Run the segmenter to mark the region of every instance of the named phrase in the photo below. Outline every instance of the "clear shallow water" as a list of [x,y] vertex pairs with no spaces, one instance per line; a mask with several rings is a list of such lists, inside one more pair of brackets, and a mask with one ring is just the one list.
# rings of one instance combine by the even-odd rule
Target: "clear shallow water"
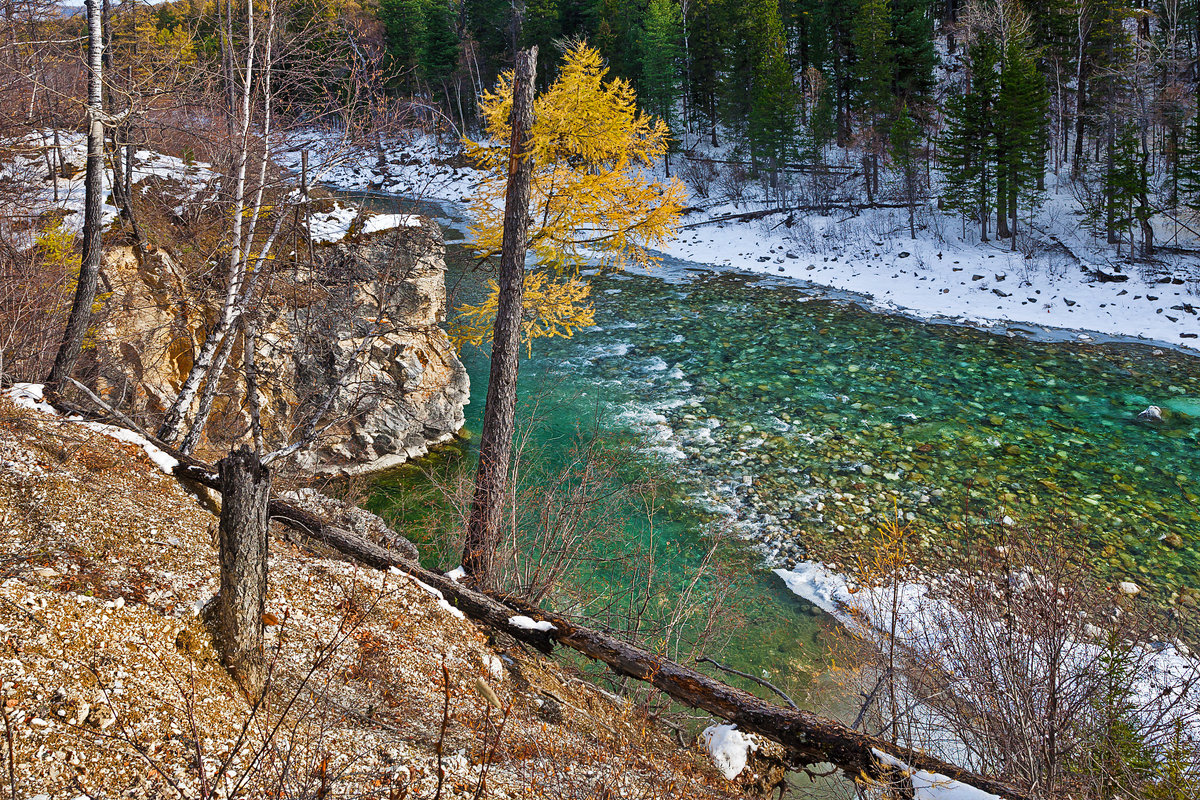
[[[805,288],[773,280],[667,263],[658,277],[626,275],[594,276],[597,326],[568,340],[539,341],[532,359],[522,363],[522,394],[541,397],[535,440],[551,458],[594,421],[613,435],[641,437],[667,472],[682,502],[670,504],[658,526],[665,579],[680,579],[705,551],[704,526],[716,518],[731,519],[778,565],[806,557],[841,559],[886,520],[902,514],[922,538],[925,558],[950,560],[959,543],[1001,535],[1007,523],[1070,526],[1104,578],[1136,580],[1160,604],[1195,604],[1200,586],[1200,362],[1188,356],[1147,346],[1040,343],[873,314]],[[749,577],[738,602],[750,621],[729,650],[739,666],[765,669],[772,676],[818,664],[820,622],[765,572]],[[486,379],[487,359],[474,351],[465,354],[476,400],[468,410],[468,430],[477,431]],[[384,489],[377,500],[402,515],[423,513]],[[1151,403],[1165,408],[1162,424],[1138,423],[1135,415]],[[470,299],[479,282],[472,277],[458,284],[458,300]],[[442,455],[444,465],[470,463],[469,447],[456,456]],[[629,536],[646,536],[645,525],[631,511]],[[393,478],[410,495],[419,477]],[[629,475],[656,468],[633,462]]]

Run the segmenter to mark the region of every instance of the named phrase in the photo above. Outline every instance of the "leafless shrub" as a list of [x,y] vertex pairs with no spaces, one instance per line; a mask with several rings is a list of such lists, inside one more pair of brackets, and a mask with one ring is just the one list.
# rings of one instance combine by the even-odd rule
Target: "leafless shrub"
[[719,171],[715,162],[710,159],[685,156],[683,159],[682,176],[699,196],[706,199],[710,197],[711,191],[719,176]]
[[736,207],[740,207],[745,198],[746,193],[750,185],[752,176],[746,165],[735,156],[721,168],[718,184],[728,201],[732,202]]
[[862,674],[864,703],[855,724],[869,724],[882,736],[941,753],[976,770],[1001,777],[1044,797],[1108,798],[1112,790],[1139,792],[1158,781],[1154,753],[1163,754],[1178,734],[1200,722],[1200,674],[1195,663],[1161,659],[1162,641],[1129,594],[1098,583],[1068,534],[1029,529],[1014,530],[996,546],[974,548],[958,568],[934,580],[922,576],[915,561],[916,550],[901,526],[893,526],[882,539],[876,557],[859,564],[856,620],[851,637],[866,668]]

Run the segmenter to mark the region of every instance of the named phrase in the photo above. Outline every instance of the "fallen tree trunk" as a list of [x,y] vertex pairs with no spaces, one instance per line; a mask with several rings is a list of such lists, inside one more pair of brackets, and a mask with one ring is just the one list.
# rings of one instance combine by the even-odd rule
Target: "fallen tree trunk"
[[[853,730],[836,721],[806,711],[786,709],[699,672],[551,612],[508,598],[481,593],[422,567],[348,531],[326,524],[318,517],[278,499],[271,500],[270,517],[364,565],[379,569],[395,569],[436,589],[468,616],[548,654],[556,643],[607,664],[613,671],[651,684],[684,705],[700,709],[737,724],[742,731],[755,733],[782,744],[799,763],[831,763],[850,777],[895,780],[895,769],[877,754],[882,753],[919,770],[935,773],[1011,800],[1032,800],[1032,796],[1008,785],[937,758]],[[520,616],[552,625],[548,631],[531,628]]]
[[759,210],[728,214],[697,222],[681,225],[679,230],[688,230],[719,223],[734,221],[751,221],[781,214],[791,214],[797,212],[808,212],[827,213],[834,210],[841,211],[849,210],[856,212],[866,209],[899,208],[908,208],[906,203],[867,203],[855,202],[849,199],[837,199],[818,204],[808,204]]
[[[1031,794],[924,753],[853,730],[836,721],[806,711],[783,708],[709,676],[556,614],[514,599],[481,593],[344,529],[326,523],[322,518],[275,497],[268,504],[269,517],[362,565],[375,569],[396,570],[437,590],[467,616],[549,654],[555,643],[579,652],[610,667],[613,671],[651,684],[682,704],[703,710],[735,724],[744,732],[754,733],[782,744],[799,764],[830,763],[849,777],[894,782],[897,773],[891,758],[913,769],[931,772],[1010,800],[1036,800]],[[220,491],[221,481],[214,468],[155,442],[180,462],[173,470],[177,477]],[[547,624],[534,628],[528,620]]]

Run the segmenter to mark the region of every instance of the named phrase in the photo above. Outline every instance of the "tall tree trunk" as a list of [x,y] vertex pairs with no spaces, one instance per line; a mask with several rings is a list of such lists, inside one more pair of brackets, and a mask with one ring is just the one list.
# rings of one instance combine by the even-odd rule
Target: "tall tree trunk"
[[101,0],[86,0],[88,23],[88,63],[89,77],[87,106],[88,146],[86,165],[82,256],[79,277],[72,306],[59,350],[46,383],[52,388],[59,387],[72,372],[79,356],[92,314],[102,257],[101,226],[101,207],[104,200],[103,182],[104,162],[104,136],[102,98],[102,78],[103,34],[101,20]]
[[533,46],[517,55],[513,87],[509,173],[506,195],[504,228],[500,266],[498,308],[494,326],[490,374],[480,444],[479,462],[463,557],[463,567],[482,586],[490,586],[495,578],[496,558],[513,438],[523,302],[523,285],[529,215],[530,188],[533,163],[526,151],[528,135],[533,123],[533,101],[537,48]]
[[996,238],[1007,238],[1010,234],[1007,220],[1008,202],[1008,196],[1010,191],[1006,166],[999,164],[997,171],[996,216]]
[[265,679],[265,663],[262,655],[268,548],[268,505],[270,497],[270,471],[249,448],[242,446],[217,464],[221,482],[222,504],[219,527],[220,565],[220,589],[216,601],[215,616],[216,644],[222,660],[248,694],[255,695],[262,690]]

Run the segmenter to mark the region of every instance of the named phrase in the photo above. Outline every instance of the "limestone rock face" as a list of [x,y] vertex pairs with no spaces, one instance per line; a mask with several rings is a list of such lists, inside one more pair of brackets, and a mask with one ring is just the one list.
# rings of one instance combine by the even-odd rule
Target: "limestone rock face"
[[[421,224],[352,237],[316,248],[313,268],[303,274],[284,269],[268,276],[264,300],[254,309],[256,362],[264,428],[269,447],[287,445],[308,420],[319,413],[318,438],[294,456],[295,466],[310,472],[355,474],[386,469],[426,453],[431,445],[451,439],[463,428],[470,379],[440,323],[445,322],[444,245],[436,225],[424,219]],[[96,347],[97,389],[152,427],[183,381],[217,307],[217,296],[190,285],[165,251],[153,251],[140,262],[128,247],[106,251],[104,274],[109,289]],[[250,422],[242,373],[244,336],[240,332],[206,430],[217,449],[246,436]]]
[[297,462],[307,470],[355,473],[385,469],[426,453],[430,445],[451,439],[465,424],[463,409],[469,397],[469,377],[440,323],[445,322],[444,245],[437,227],[427,221],[420,227],[399,228],[380,234],[327,247],[320,283],[329,299],[297,311],[289,327],[299,346],[295,357],[297,378],[303,386],[322,389],[314,395],[323,398],[336,382],[341,385],[327,418],[334,424]]

